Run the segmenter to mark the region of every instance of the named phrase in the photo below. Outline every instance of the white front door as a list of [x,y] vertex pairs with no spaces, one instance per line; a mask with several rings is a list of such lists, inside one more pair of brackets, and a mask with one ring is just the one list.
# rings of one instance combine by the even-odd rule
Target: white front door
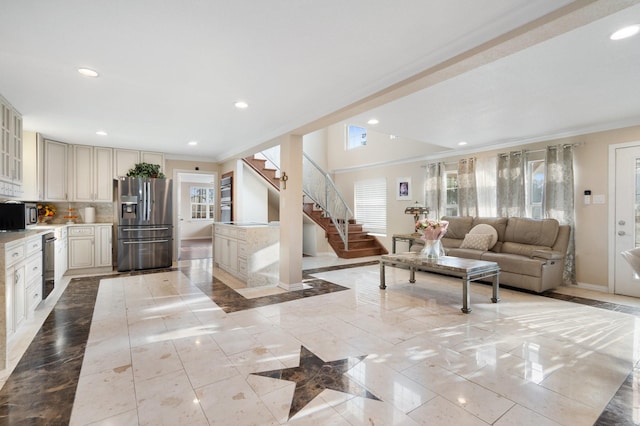
[[640,279],[626,260],[622,257],[621,252],[635,248],[640,246],[640,234],[639,230],[640,222],[640,145],[631,147],[617,148],[615,155],[615,211],[613,219],[615,221],[614,228],[614,270],[614,293],[629,296],[640,297]]

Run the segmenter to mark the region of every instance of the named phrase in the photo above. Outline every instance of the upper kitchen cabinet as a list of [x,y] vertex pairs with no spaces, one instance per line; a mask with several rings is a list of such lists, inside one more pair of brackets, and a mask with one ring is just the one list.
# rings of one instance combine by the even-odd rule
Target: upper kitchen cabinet
[[23,152],[22,139],[22,117],[5,99],[0,96],[0,111],[1,115],[0,119],[1,133],[0,137],[1,141],[0,150],[0,196],[18,197],[22,195]]
[[122,176],[126,176],[128,171],[140,162],[140,151],[135,150],[121,149],[114,149],[114,171],[113,178],[117,178]]
[[72,169],[72,201],[80,201],[111,202],[113,193],[112,160],[113,150],[110,148],[79,145],[73,145]]
[[160,165],[160,170],[164,172],[164,154],[162,153],[122,149],[114,149],[114,173],[113,177],[117,178],[122,176],[126,176],[130,169],[134,168],[136,164],[142,162]]
[[44,201],[69,201],[68,190],[68,177],[67,173],[68,167],[67,161],[68,149],[68,145],[64,143],[44,139],[44,177],[43,181],[44,189]]
[[160,165],[160,171],[164,172],[164,153],[149,152],[143,151],[141,153],[141,162],[152,164],[156,164]]

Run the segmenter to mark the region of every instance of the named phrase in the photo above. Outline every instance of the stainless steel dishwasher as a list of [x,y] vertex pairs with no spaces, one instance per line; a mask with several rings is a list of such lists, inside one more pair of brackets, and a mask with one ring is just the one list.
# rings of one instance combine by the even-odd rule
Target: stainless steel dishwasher
[[43,235],[43,257],[42,255],[43,263],[43,275],[42,294],[43,300],[53,291],[55,284],[55,244],[56,238],[54,232],[49,232]]

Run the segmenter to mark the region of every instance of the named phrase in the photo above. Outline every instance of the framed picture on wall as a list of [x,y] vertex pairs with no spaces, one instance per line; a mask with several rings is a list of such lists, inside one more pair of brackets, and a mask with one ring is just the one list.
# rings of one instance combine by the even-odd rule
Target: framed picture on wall
[[396,200],[412,200],[411,193],[411,177],[404,177],[402,178],[397,178],[396,189]]

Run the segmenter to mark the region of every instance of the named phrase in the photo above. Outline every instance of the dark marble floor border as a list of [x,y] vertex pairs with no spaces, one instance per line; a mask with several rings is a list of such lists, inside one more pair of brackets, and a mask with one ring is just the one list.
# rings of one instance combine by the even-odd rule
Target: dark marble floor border
[[85,277],[72,279],[0,391],[0,420],[2,424],[57,425],[67,425],[69,421],[89,333],[97,293],[101,277]]
[[543,296],[556,299],[570,302],[589,306],[614,311],[634,315],[640,317],[640,308],[610,302],[602,301],[576,296],[558,293],[551,291],[542,294]]
[[[69,284],[0,391],[0,424],[60,425],[68,424],[70,417],[91,323],[100,280],[124,275],[123,274],[72,278]],[[198,273],[188,267],[170,268],[159,270],[130,272],[126,275],[137,275],[180,270],[193,278],[194,284],[227,312],[231,312],[295,300],[348,289],[338,285],[312,277],[312,274],[341,269],[377,265],[378,261],[372,261],[305,270],[303,276],[309,289],[252,299],[247,299],[216,278],[209,276],[199,279]],[[604,426],[613,425],[633,425],[634,395],[634,383],[640,381],[640,369],[634,369],[607,406],[595,424]],[[605,309],[640,316],[640,309],[607,302],[549,292],[542,296]]]

